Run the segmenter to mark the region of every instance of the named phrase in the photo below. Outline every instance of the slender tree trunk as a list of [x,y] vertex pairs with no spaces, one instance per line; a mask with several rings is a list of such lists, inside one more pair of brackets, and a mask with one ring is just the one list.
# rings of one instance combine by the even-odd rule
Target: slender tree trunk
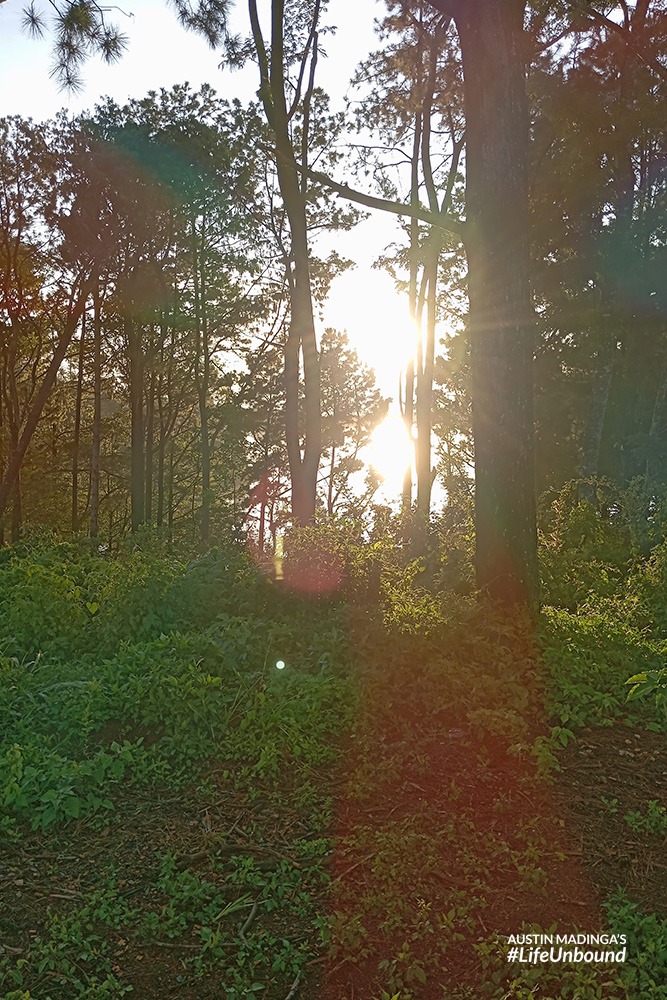
[[[414,361],[412,357],[408,361],[404,374],[401,379],[403,383],[404,394],[401,403],[401,413],[406,430],[410,440],[413,440],[414,409],[415,379]],[[404,473],[402,490],[401,509],[407,524],[412,505],[413,470],[410,462]]]
[[260,560],[263,560],[264,554],[266,527],[267,499],[267,491],[264,490],[260,498],[260,512],[258,530],[258,551]]
[[[313,520],[315,512],[317,480],[321,451],[321,427],[319,354],[317,349],[310,281],[305,204],[296,184],[296,174],[283,170],[284,178],[281,188],[290,222],[292,241],[293,269],[290,324],[285,352],[286,423],[287,448],[292,485],[292,513],[297,524],[306,524]],[[300,356],[303,360],[305,407],[305,440],[302,454],[299,430],[299,366]]]
[[[290,132],[290,121],[285,93],[286,71],[284,52],[285,0],[272,0],[270,60],[267,54],[257,14],[256,0],[248,0],[254,41],[259,61],[261,78],[260,94],[267,119],[273,133],[278,182],[290,229],[291,243],[291,262],[288,275],[290,292],[290,323],[285,350],[286,439],[292,490],[292,515],[296,524],[307,524],[315,518],[317,479],[321,454],[320,363],[316,339],[309,262],[308,233],[306,209],[307,125],[302,146],[302,160],[298,166]],[[319,0],[316,0],[313,22],[311,69],[306,101],[312,93],[317,49],[316,23],[319,12]],[[299,372],[301,358],[303,362],[304,397],[304,442],[302,447],[299,430]]]
[[161,428],[158,444],[157,467],[157,486],[156,509],[156,525],[159,529],[163,526],[164,518],[164,477],[165,455],[165,448],[166,440]]
[[428,247],[428,258],[425,265],[426,295],[426,330],[421,353],[421,362],[417,375],[417,433],[416,456],[417,486],[417,545],[419,553],[424,553],[427,545],[432,483],[431,452],[432,400],[435,356],[435,338],[437,303],[437,288],[439,244],[433,233],[433,245]]
[[[417,332],[417,294],[419,262],[419,224],[416,217],[412,217],[410,221],[409,303],[409,312],[412,324],[411,335],[414,339]],[[413,431],[415,400],[415,376],[414,357],[412,353],[406,366],[404,381],[404,400],[401,408],[404,422],[409,439],[413,441]],[[415,114],[413,142],[411,161],[411,205],[416,209],[419,205],[419,159],[422,135],[422,114],[421,109]],[[411,463],[404,473],[401,508],[404,516],[406,532],[410,532],[409,517],[412,507],[413,469]],[[417,90],[422,85],[419,79],[416,85]],[[405,541],[410,541],[406,536]]]
[[20,540],[23,520],[22,500],[21,479],[21,472],[19,471],[14,483],[12,497],[11,530],[11,538],[12,544],[16,544]]
[[168,493],[167,500],[167,517],[168,539],[170,545],[173,541],[174,504],[174,444],[172,440],[170,444],[169,453]]
[[143,388],[143,355],[141,341],[141,332],[136,321],[127,313],[124,320],[126,340],[128,345],[130,410],[131,414],[131,460],[130,467],[131,525],[132,532],[136,532],[145,519],[145,477]]
[[153,490],[153,471],[154,437],[155,394],[156,386],[155,365],[153,365],[147,387],[146,409],[145,460],[145,521],[149,526],[152,522]]
[[91,281],[87,280],[83,285],[67,319],[62,333],[42,381],[33,398],[32,404],[24,422],[21,432],[7,464],[4,477],[0,487],[0,519],[5,515],[28,448],[36,429],[44,407],[51,393],[61,366],[65,358],[92,287]]
[[[210,540],[211,500],[211,453],[208,400],[210,375],[210,358],[208,338],[208,317],[206,303],[206,284],[204,271],[203,246],[200,253],[197,243],[196,222],[192,219],[193,265],[195,301],[196,340],[195,349],[195,378],[199,412],[200,434],[201,481],[200,541],[202,548],[208,547]],[[204,220],[201,227],[205,226]]]
[[163,526],[164,518],[165,484],[165,453],[167,438],[166,420],[163,394],[165,390],[164,367],[166,335],[167,331],[165,318],[163,313],[160,328],[160,360],[157,395],[157,403],[159,430],[157,468],[157,491],[156,514],[156,524],[159,529]]
[[538,584],[533,442],[533,381],[532,377],[533,319],[530,288],[527,163],[528,124],[523,37],[524,0],[464,0],[453,7],[463,56],[467,154],[468,279],[476,494],[476,572],[478,586],[494,598],[509,604],[535,604]]
[[[435,356],[435,334],[437,315],[437,292],[438,270],[441,243],[439,230],[431,230],[427,243],[423,268],[423,288],[419,310],[420,347],[416,386],[416,426],[417,430],[416,449],[417,501],[415,532],[415,546],[417,554],[425,554],[427,550],[432,480],[431,467],[431,437],[433,380]],[[440,211],[431,160],[431,120],[438,65],[438,52],[437,37],[430,40],[428,55],[428,70],[423,87],[421,118],[422,123],[420,147],[422,169],[431,212]],[[424,333],[423,321],[424,303],[426,307],[426,328]],[[448,207],[443,204],[443,211]]]
[[79,512],[78,508],[79,490],[78,486],[79,472],[79,461],[82,405],[84,360],[86,325],[86,314],[85,309],[82,315],[78,357],[77,382],[75,406],[75,415],[73,439],[71,524],[72,533],[77,534],[79,527]]
[[99,532],[100,480],[101,436],[101,325],[101,295],[98,281],[93,294],[93,335],[94,339],[93,352],[93,415],[90,480],[90,539],[97,539]]
[[[333,515],[334,495],[334,474],[335,466],[336,444],[332,445],[331,453],[329,475],[329,481],[327,495],[327,512],[330,517]],[[335,423],[335,410],[334,412],[334,425]]]

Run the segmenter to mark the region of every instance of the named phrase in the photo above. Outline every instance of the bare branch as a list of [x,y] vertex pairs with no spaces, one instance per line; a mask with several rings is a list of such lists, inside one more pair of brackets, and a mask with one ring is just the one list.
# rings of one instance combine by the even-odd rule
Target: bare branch
[[355,203],[402,217],[413,218],[451,233],[465,242],[467,230],[466,223],[446,213],[435,213],[418,206],[414,206],[369,195],[351,188],[347,185],[338,183],[320,171],[308,170],[307,173],[310,178],[328,188],[344,198]]

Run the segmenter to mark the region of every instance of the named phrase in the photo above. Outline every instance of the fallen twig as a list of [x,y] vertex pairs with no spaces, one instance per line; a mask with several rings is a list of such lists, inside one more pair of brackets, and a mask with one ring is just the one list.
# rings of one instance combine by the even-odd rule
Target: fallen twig
[[292,1000],[292,998],[296,996],[296,994],[301,978],[302,973],[300,969],[285,999],[286,1000]]
[[246,943],[245,934],[250,928],[257,914],[260,902],[259,900],[254,900],[250,913],[240,929],[239,936],[244,943]]
[[332,885],[341,880],[345,878],[352,872],[361,865],[371,860],[375,855],[371,854],[357,861],[357,862],[334,878],[331,883]]

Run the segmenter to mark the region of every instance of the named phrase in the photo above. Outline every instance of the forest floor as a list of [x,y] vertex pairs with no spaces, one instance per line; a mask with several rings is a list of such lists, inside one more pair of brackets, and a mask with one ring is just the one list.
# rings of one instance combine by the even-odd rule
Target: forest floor
[[[127,994],[139,999],[224,1000],[256,996],[268,1000],[402,1000],[666,998],[667,940],[667,763],[664,727],[649,704],[627,710],[622,683],[629,670],[607,650],[603,658],[612,698],[574,683],[576,653],[563,657],[563,619],[552,622],[552,653],[525,623],[510,623],[473,611],[443,634],[398,637],[357,609],[349,614],[354,673],[341,682],[330,674],[279,676],[252,682],[233,696],[225,728],[215,731],[218,708],[208,700],[175,702],[138,721],[123,722],[112,705],[108,722],[85,730],[88,757],[112,770],[114,761],[125,761],[107,786],[112,799],[84,816],[64,798],[64,822],[5,824],[0,849],[0,997],[4,1000],[114,1000]],[[626,964],[523,964],[508,961],[507,935],[527,933],[627,934]],[[159,699],[181,681],[165,637],[153,643],[145,668],[132,661],[131,681],[148,668]],[[219,751],[200,759],[165,756],[167,746],[183,749],[199,725]],[[171,719],[186,710],[192,732],[166,733]],[[79,689],[69,667],[62,698],[73,699]],[[130,654],[109,666],[109,677],[122,677]],[[582,671],[596,684],[591,660],[582,654]],[[553,648],[564,673],[554,688]],[[562,721],[577,708],[579,724],[570,729]],[[192,655],[183,673],[191,686]],[[556,704],[562,724],[554,726]]]

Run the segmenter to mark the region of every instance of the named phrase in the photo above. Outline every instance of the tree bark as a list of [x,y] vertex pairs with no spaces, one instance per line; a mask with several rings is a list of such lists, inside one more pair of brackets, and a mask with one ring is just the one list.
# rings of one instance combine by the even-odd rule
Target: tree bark
[[155,368],[153,364],[147,386],[146,409],[145,456],[145,492],[144,511],[145,521],[149,526],[152,522],[153,491],[154,424],[156,383]]
[[419,370],[417,374],[417,397],[416,401],[417,429],[416,458],[417,484],[417,522],[416,527],[418,552],[425,553],[427,546],[432,483],[431,453],[432,402],[435,353],[435,333],[436,325],[438,260],[439,256],[439,240],[434,238],[433,244],[428,247],[428,258],[425,263],[426,303],[426,330],[423,339]]
[[130,408],[131,414],[131,451],[130,474],[131,516],[131,531],[136,532],[145,519],[145,471],[143,393],[143,356],[141,342],[141,332],[136,321],[127,313],[124,319],[125,334],[128,347]]
[[172,439],[170,444],[169,453],[168,478],[167,511],[167,536],[170,544],[173,542],[174,503],[174,444]]
[[157,391],[157,403],[159,430],[158,444],[157,475],[156,524],[158,528],[162,528],[164,520],[165,488],[165,453],[168,435],[167,418],[165,411],[165,395],[169,394],[170,379],[165,379],[165,345],[167,333],[167,326],[164,313],[161,318],[160,329],[159,368]]
[[[195,302],[195,379],[198,403],[200,428],[201,486],[200,540],[203,550],[208,547],[210,540],[211,487],[211,446],[209,430],[209,415],[208,402],[210,375],[210,354],[208,338],[208,317],[206,305],[206,283],[204,270],[203,247],[199,252],[195,218],[191,220],[192,234],[194,290]],[[204,237],[202,232],[202,245]]]
[[93,415],[90,480],[90,525],[89,529],[91,539],[97,539],[99,532],[100,478],[101,437],[101,295],[98,281],[93,294],[93,335],[94,339],[93,352]]
[[[409,304],[409,312],[413,327],[411,335],[416,335],[417,327],[417,290],[419,263],[419,228],[418,219],[413,215],[410,221]],[[413,430],[415,403],[415,372],[414,359],[412,355],[407,362],[404,378],[404,400],[401,408],[405,427],[411,441],[413,440]],[[411,180],[410,203],[414,210],[419,206],[419,159],[422,136],[422,116],[421,109],[415,113],[413,143],[411,159]],[[411,462],[404,474],[401,507],[404,518],[405,541],[409,542],[412,501],[413,471]],[[422,84],[420,79],[416,84],[417,89]]]
[[10,535],[12,544],[16,544],[20,539],[22,530],[23,516],[21,478],[21,472],[20,469],[14,483],[12,498],[11,527],[11,533]]
[[538,584],[533,442],[533,388],[532,381],[533,317],[530,291],[527,162],[528,123],[524,58],[522,45],[524,0],[461,0],[453,9],[462,48],[466,121],[469,321],[471,344],[473,430],[475,453],[476,555],[477,585],[492,597],[508,604],[535,604]]
[[79,462],[83,384],[84,358],[86,326],[86,314],[85,308],[82,317],[78,356],[78,360],[73,441],[72,470],[72,489],[71,522],[72,533],[77,534],[79,527],[78,494]]

